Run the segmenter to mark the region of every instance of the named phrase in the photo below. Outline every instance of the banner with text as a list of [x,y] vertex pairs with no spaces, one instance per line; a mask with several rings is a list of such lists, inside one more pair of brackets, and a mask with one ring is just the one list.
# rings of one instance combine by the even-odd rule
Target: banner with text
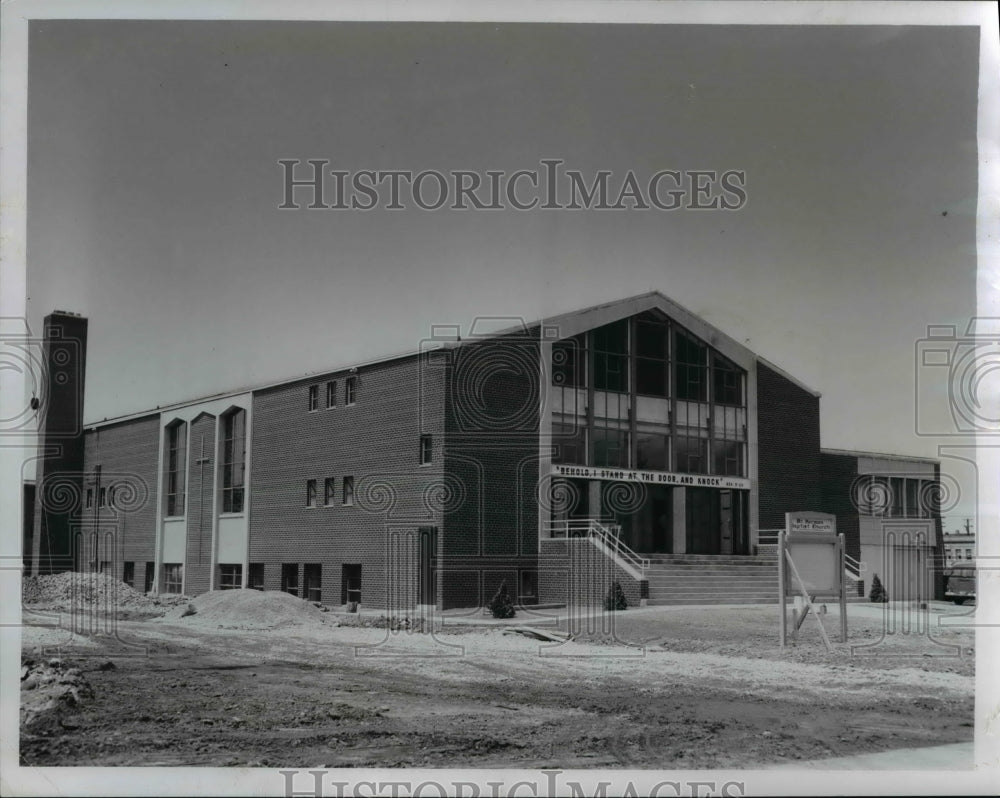
[[708,487],[723,489],[749,490],[751,486],[750,479],[727,476],[697,475],[679,473],[571,465],[553,464],[551,474],[568,478],[578,478],[636,482],[658,485]]

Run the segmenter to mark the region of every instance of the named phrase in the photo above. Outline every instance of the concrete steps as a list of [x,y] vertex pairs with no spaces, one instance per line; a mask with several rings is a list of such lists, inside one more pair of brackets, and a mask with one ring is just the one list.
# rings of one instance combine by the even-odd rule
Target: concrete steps
[[778,577],[777,558],[773,556],[655,555],[651,555],[647,576],[649,587],[648,605],[723,604],[777,603]]

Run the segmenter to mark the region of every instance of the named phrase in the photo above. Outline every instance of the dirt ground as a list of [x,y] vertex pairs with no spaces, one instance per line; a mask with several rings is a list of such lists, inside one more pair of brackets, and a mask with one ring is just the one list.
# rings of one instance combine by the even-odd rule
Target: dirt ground
[[[973,734],[974,667],[972,630],[937,626],[939,617],[969,613],[969,608],[932,607],[930,636],[914,627],[902,634],[900,620],[871,605],[850,605],[850,642],[827,654],[813,619],[808,619],[795,646],[779,649],[776,607],[638,608],[615,614],[613,627],[599,614],[589,631],[577,623],[575,640],[560,645],[502,633],[504,626],[469,625],[469,618],[447,618],[434,634],[357,626],[358,617],[317,612],[301,622],[262,628],[215,620],[207,614],[117,621],[113,634],[73,635],[58,628],[24,627],[23,648],[25,658],[60,657],[60,668],[78,668],[94,693],[74,706],[61,708],[55,722],[22,726],[21,757],[24,765],[185,765],[299,767],[753,768],[805,760],[972,740]],[[521,612],[512,623],[567,629],[567,622]],[[832,636],[839,630],[834,607],[824,621]],[[26,615],[28,624],[54,620]]]

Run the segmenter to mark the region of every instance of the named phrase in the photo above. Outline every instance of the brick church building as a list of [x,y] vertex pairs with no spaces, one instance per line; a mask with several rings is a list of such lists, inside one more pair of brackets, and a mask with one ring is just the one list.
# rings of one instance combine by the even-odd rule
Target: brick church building
[[195,595],[208,590],[245,587],[293,592],[315,602],[404,610],[423,604],[446,608],[481,606],[503,580],[525,605],[597,599],[609,578],[619,579],[632,599],[651,603],[777,601],[773,543],[787,512],[814,510],[835,513],[850,556],[859,563],[857,592],[878,572],[895,597],[932,597],[941,590],[934,576],[941,545],[937,462],[889,455],[820,449],[820,394],[672,301],[655,291],[487,335],[433,334],[411,353],[166,406],[96,423],[84,423],[82,403],[87,320],[57,312],[46,318],[49,372],[39,416],[40,445],[58,454],[40,458],[26,508],[25,559],[29,574],[73,569],[110,571],[138,589]]

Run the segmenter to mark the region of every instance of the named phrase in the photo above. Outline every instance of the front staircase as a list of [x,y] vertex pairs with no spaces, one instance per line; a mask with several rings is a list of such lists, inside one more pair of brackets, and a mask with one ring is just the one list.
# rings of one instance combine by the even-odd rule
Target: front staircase
[[648,582],[648,605],[743,604],[778,604],[778,577],[777,556],[770,554],[749,556],[662,554],[649,554],[646,575]]

